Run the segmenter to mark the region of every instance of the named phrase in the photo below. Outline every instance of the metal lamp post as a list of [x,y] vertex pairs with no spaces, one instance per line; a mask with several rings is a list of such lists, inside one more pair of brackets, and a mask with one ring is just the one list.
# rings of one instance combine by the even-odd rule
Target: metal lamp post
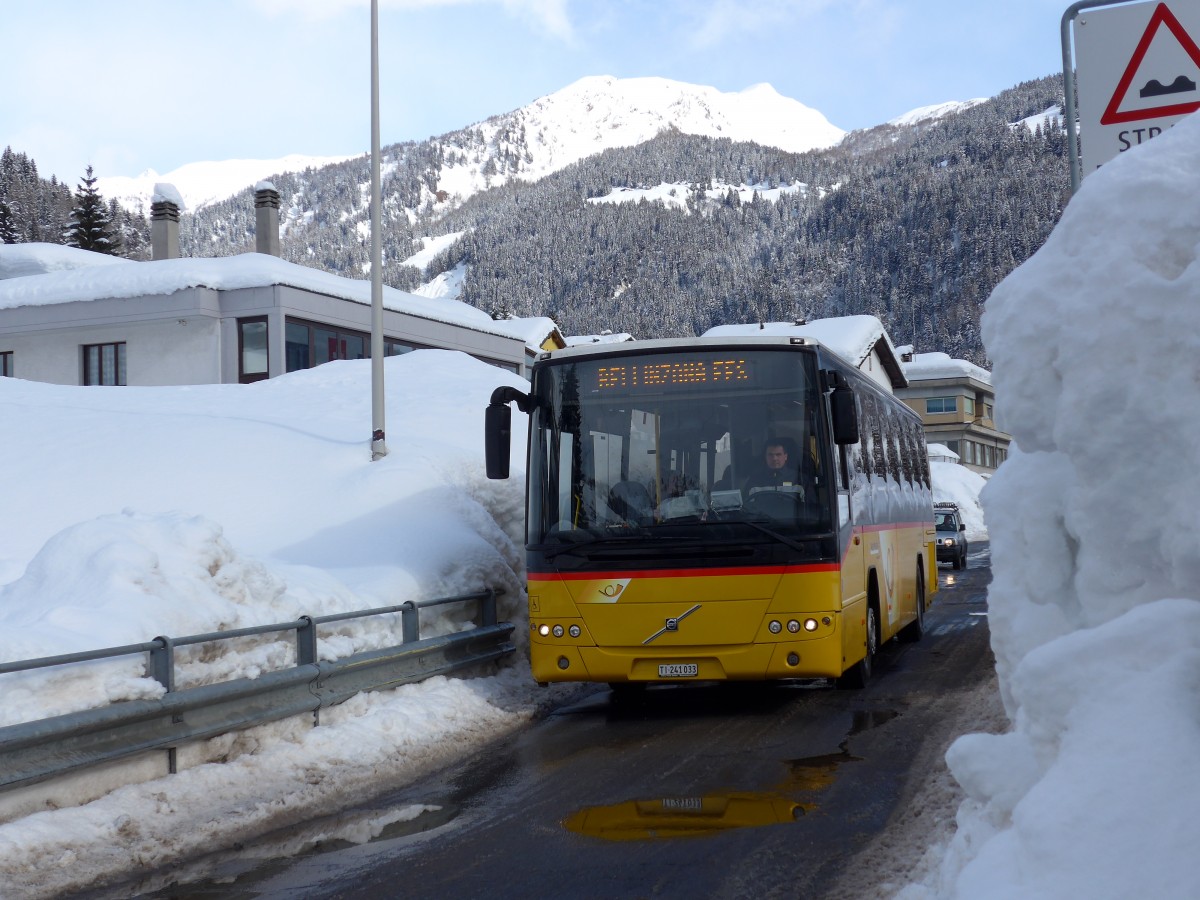
[[371,281],[372,315],[371,355],[372,367],[372,417],[371,460],[377,460],[387,455],[384,421],[384,354],[382,288],[380,143],[379,108],[378,50],[378,0],[372,0],[371,5]]

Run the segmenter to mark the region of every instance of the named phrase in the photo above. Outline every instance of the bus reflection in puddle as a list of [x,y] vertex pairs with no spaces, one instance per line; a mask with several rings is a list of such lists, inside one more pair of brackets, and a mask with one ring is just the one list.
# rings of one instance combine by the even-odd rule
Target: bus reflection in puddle
[[[695,797],[665,797],[630,800],[606,806],[587,807],[566,818],[562,825],[572,832],[611,841],[636,841],[708,836],[737,828],[758,827],[793,822],[818,809],[818,804],[794,799],[795,794],[820,792],[832,785],[841,764],[859,761],[843,746],[841,752],[788,761],[788,774],[782,783],[765,792],[717,792]],[[895,712],[857,713],[851,734],[859,733],[893,717]]]
[[585,808],[567,818],[563,824],[570,831],[611,841],[633,841],[705,836],[736,828],[755,827],[791,822],[816,809],[816,804],[800,803],[780,795],[749,792],[732,792],[705,796],[632,800],[608,806]]

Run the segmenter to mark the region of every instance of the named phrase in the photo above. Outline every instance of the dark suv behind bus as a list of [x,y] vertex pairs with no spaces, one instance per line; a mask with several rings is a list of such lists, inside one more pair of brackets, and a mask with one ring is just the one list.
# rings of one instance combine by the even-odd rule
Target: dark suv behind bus
[[936,562],[951,562],[955,571],[965,568],[967,563],[968,543],[958,507],[952,503],[934,503],[936,535]]

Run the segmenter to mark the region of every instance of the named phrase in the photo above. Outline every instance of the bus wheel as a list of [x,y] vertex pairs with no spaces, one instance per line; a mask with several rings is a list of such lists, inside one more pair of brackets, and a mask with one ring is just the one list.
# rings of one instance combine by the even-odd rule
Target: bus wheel
[[878,646],[878,637],[879,633],[878,618],[875,603],[868,603],[866,626],[867,630],[866,652],[863,658],[844,673],[838,681],[838,688],[856,690],[865,688],[871,680],[874,660]]
[[924,618],[926,602],[925,597],[925,585],[921,567],[918,565],[916,573],[916,618],[899,632],[898,637],[907,642],[915,642],[921,640],[925,631]]

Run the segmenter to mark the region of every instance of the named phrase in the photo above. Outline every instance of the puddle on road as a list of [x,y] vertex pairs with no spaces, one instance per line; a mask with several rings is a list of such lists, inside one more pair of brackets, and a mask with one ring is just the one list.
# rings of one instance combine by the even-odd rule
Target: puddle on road
[[[338,854],[435,830],[455,820],[470,797],[511,768],[512,759],[504,758],[491,767],[466,774],[439,806],[408,804],[403,808],[342,814],[301,826],[281,830],[249,845],[195,861],[169,873],[159,873],[98,896],[164,898],[175,900],[202,900],[258,897],[262,885],[307,859],[321,860],[326,871],[355,864],[352,858],[340,863]],[[712,791],[699,796],[637,798],[610,805],[583,808],[560,823],[572,832],[610,841],[639,841],[711,836],[733,829],[760,827],[794,822],[819,809],[818,795],[835,783],[842,766],[862,760],[849,752],[849,742],[854,736],[883,725],[901,715],[892,709],[856,710],[838,752],[784,761],[785,777],[765,791]]]
[[460,806],[452,803],[444,806],[409,804],[401,808],[336,815],[319,821],[280,830],[249,845],[210,855],[170,870],[147,876],[135,884],[129,884],[94,895],[101,900],[133,897],[178,900],[225,900],[260,897],[263,884],[311,859],[328,860],[326,867],[331,871],[338,868],[337,854],[367,845],[405,838],[438,828],[452,821],[460,813]]
[[802,796],[823,792],[834,783],[841,765],[862,760],[848,752],[851,737],[887,723],[900,714],[894,710],[861,710],[854,713],[850,729],[838,752],[786,761],[787,777],[767,791],[719,791],[696,796],[633,799],[610,805],[585,807],[563,820],[562,825],[569,831],[609,841],[638,841],[704,837],[733,829],[759,827],[794,822],[819,808],[819,804]]

